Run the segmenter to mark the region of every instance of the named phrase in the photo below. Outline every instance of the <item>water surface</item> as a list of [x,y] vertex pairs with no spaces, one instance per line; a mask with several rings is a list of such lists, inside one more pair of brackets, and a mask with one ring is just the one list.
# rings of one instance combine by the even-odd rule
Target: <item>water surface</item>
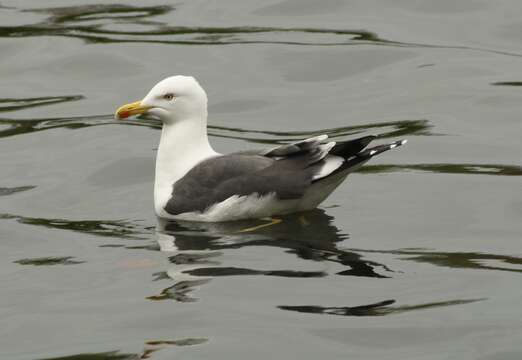
[[[11,1],[0,2],[0,230],[2,295],[0,299],[0,357],[8,359],[228,359],[232,358],[375,359],[522,359],[520,314],[522,258],[520,239],[522,232],[520,87],[522,6],[514,0],[499,4],[478,0],[440,1],[337,1],[288,0],[166,3],[159,1]],[[380,141],[408,138],[408,145],[380,156],[354,174],[318,210],[284,217],[276,224],[261,220],[225,224],[159,223],[152,212],[153,169],[160,125],[150,118],[116,123],[111,114],[121,104],[140,99],[156,81],[173,74],[195,75],[210,95],[210,133],[213,146],[222,152],[270,146],[326,132],[334,141],[376,133]]]

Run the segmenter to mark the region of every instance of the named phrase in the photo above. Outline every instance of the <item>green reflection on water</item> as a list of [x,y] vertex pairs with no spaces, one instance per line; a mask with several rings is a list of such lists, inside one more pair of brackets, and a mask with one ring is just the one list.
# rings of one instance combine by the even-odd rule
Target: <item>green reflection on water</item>
[[[419,251],[404,249],[406,250],[376,250],[350,249],[354,251],[366,253],[378,253],[398,255],[405,255],[401,260],[408,260],[417,262],[428,263],[438,266],[455,268],[494,270],[516,272],[522,273],[522,258],[513,256],[470,252],[441,252]],[[515,267],[510,267],[487,265],[484,261],[494,261],[500,263],[515,265]]]
[[[0,138],[31,133],[41,131],[59,128],[74,129],[79,129],[94,126],[113,124],[118,124],[110,119],[105,115],[95,115],[93,116],[83,116],[64,118],[51,118],[19,120],[0,118]],[[2,125],[6,128],[1,129]],[[136,124],[127,124],[132,125]]]
[[[87,42],[99,43],[132,42],[172,44],[217,45],[221,44],[270,43],[305,45],[336,45],[351,44],[355,41],[387,42],[371,32],[362,30],[355,30],[307,28],[259,27],[248,26],[228,27],[171,26],[163,22],[151,19],[174,10],[172,6],[135,6],[115,4],[97,4],[66,7],[35,9],[26,9],[20,11],[47,14],[47,18],[35,24],[14,26],[0,26],[0,37],[58,36],[80,38]],[[335,38],[328,41],[315,41],[306,39],[290,40],[295,33],[329,35]],[[132,30],[118,31],[109,27],[115,24],[139,25],[141,30]],[[273,33],[278,35],[271,39],[253,38],[248,35]],[[283,33],[289,33],[291,37],[287,40],[280,40]]]
[[[421,47],[486,52],[518,57],[522,55],[517,53],[483,48],[455,45],[435,45],[419,43],[407,43],[383,39],[373,32],[365,30],[349,29],[304,28],[238,26],[232,27],[174,26],[158,20],[157,16],[166,14],[176,9],[171,6],[136,6],[116,4],[95,4],[65,7],[26,9],[20,9],[16,11],[48,14],[47,18],[40,22],[13,26],[0,26],[0,37],[19,37],[56,36],[77,38],[89,43],[123,43],[128,42],[193,45],[261,44],[311,45],[316,46],[330,46],[368,44],[401,47]],[[126,26],[126,30],[116,30],[114,26]],[[316,35],[321,35],[319,40]]]
[[44,97],[22,98],[0,98],[0,112],[14,111],[19,110],[30,108],[56,104],[84,99],[84,97],[80,95],[72,95],[70,96],[48,96]]
[[166,14],[175,8],[168,6],[148,6],[136,7],[128,5],[112,4],[96,4],[92,5],[84,5],[65,7],[35,9],[23,10],[28,12],[43,13],[51,15],[45,22],[52,23],[59,23],[82,22],[104,19],[111,19],[115,20],[128,19],[139,19]]
[[58,219],[36,218],[7,214],[0,214],[0,219],[15,219],[20,223],[39,226],[56,229],[69,230],[92,235],[107,237],[114,237],[126,239],[145,239],[140,236],[151,232],[137,223],[123,220],[74,220]]

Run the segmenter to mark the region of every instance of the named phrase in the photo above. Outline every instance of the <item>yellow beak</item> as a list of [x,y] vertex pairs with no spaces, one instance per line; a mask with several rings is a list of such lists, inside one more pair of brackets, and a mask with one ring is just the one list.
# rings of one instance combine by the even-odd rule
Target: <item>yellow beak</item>
[[117,109],[115,116],[116,119],[124,119],[134,115],[144,114],[147,110],[151,108],[150,106],[142,106],[141,101],[137,101],[132,103],[124,105]]

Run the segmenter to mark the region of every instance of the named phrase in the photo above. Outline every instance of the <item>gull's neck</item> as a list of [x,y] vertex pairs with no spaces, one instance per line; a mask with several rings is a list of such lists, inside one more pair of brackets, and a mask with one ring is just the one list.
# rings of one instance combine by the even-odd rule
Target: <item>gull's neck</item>
[[157,216],[166,216],[164,208],[171,196],[172,192],[173,184],[180,179],[192,168],[201,161],[218,154],[213,150],[208,141],[206,115],[201,119],[185,119],[170,123],[164,123],[162,129],[160,142],[158,148],[156,162],[154,196],[154,204]]

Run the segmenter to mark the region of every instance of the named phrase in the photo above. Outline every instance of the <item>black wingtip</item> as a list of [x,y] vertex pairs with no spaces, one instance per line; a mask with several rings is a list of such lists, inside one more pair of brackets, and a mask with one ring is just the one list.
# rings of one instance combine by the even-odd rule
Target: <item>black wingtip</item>
[[375,135],[371,135],[364,137],[359,140],[361,145],[363,145],[365,147],[372,141],[376,139],[378,137]]
[[403,145],[407,143],[407,142],[406,138],[402,140],[396,141],[388,144],[378,145],[374,147],[366,149],[362,151],[357,154],[357,157],[367,157],[369,158],[384,152]]
[[[321,181],[325,179],[329,178],[334,175],[346,171],[351,172],[355,171],[364,164],[368,161],[374,156],[384,152],[403,145],[408,141],[404,139],[387,144],[379,145],[367,149],[361,150],[346,160],[343,165],[327,176],[314,181]],[[374,139],[374,136],[369,136],[364,138],[368,143]],[[355,140],[361,146],[363,138]]]
[[330,154],[335,155],[341,156],[344,158],[349,158],[355,156],[365,148],[369,143],[378,137],[375,135],[370,135],[347,141],[342,142],[338,142],[336,146],[330,151]]

